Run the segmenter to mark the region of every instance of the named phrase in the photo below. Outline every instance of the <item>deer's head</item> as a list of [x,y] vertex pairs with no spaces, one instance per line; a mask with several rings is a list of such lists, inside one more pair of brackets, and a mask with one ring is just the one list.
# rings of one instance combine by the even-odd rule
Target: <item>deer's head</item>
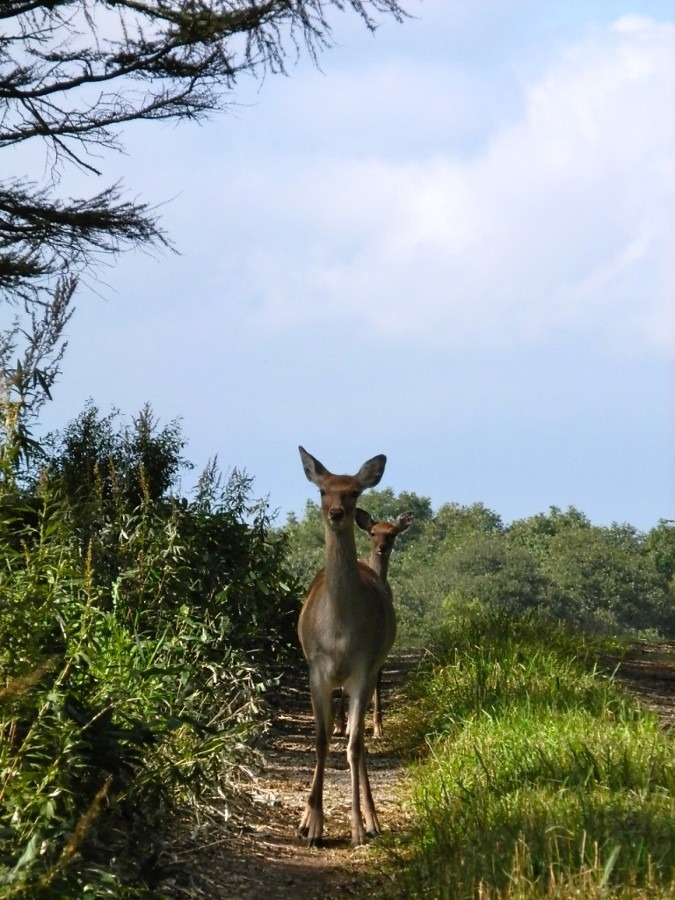
[[407,530],[414,520],[414,515],[411,511],[399,515],[393,523],[385,520],[376,521],[363,509],[357,507],[355,511],[355,520],[357,525],[369,535],[371,542],[371,550],[378,556],[387,560],[391,553],[397,536]]
[[319,461],[300,446],[299,450],[305,473],[308,479],[319,488],[321,499],[321,509],[324,520],[331,529],[338,531],[348,527],[353,527],[357,501],[363,491],[378,484],[382,477],[386,462],[386,456],[382,454],[375,456],[363,464],[356,475],[335,475],[328,471]]

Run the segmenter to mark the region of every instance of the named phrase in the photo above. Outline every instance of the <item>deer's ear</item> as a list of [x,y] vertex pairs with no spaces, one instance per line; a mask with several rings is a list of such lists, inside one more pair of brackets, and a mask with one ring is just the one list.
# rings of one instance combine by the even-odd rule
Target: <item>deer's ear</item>
[[326,468],[314,457],[301,446],[299,446],[299,450],[304,470],[307,478],[319,488],[325,477],[330,474]]
[[410,512],[405,512],[407,513],[400,514],[395,521],[397,528],[397,534],[404,533],[412,524],[414,520],[414,513]]
[[369,513],[361,508],[357,507],[355,511],[355,521],[359,528],[369,533],[371,528],[375,523]]
[[382,477],[386,463],[386,455],[380,454],[365,462],[355,477],[363,489],[375,486],[379,483]]

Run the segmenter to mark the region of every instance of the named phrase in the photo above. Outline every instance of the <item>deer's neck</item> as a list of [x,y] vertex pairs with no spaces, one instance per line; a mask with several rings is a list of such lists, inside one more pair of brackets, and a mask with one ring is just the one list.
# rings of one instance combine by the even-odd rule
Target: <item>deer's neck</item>
[[368,560],[368,564],[378,575],[385,584],[387,583],[387,576],[389,563],[389,559],[378,554],[374,551],[372,551]]
[[325,534],[325,582],[330,596],[340,600],[354,596],[354,586],[362,584],[359,574],[354,532],[349,529],[339,532],[334,531],[326,525]]

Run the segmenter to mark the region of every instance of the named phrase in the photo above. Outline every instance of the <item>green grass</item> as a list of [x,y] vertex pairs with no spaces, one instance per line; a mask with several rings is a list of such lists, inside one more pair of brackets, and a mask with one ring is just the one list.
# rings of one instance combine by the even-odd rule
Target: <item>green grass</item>
[[592,666],[595,645],[532,619],[516,621],[500,616],[475,619],[447,632],[438,662],[418,680],[413,704],[398,721],[399,729],[409,749],[416,748],[421,757],[414,767],[412,796],[417,821],[410,835],[389,848],[397,873],[398,895],[412,898],[517,897],[670,897],[675,895],[675,756],[673,744],[652,715],[642,712]]

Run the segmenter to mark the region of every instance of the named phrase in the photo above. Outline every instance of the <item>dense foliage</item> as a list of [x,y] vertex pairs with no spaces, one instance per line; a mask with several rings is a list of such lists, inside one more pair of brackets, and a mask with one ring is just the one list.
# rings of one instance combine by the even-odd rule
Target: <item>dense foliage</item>
[[7,462],[0,491],[0,767],[0,896],[95,896],[152,880],[153,834],[171,806],[230,791],[238,769],[251,756],[251,740],[265,722],[264,692],[294,648],[298,598],[284,567],[285,541],[271,530],[266,503],[251,500],[251,479],[235,469],[223,485],[215,462],[206,469],[191,500],[174,493],[177,477],[185,465],[179,423],[159,429],[148,407],[126,427],[115,413],[104,417],[90,404],[79,418],[53,439],[39,470],[19,483]]
[[[389,571],[389,581],[393,589],[402,641],[426,641],[448,620],[474,607],[517,614],[534,609],[552,619],[597,632],[675,636],[675,526],[663,520],[645,534],[628,525],[595,526],[574,507],[564,511],[554,507],[547,512],[504,525],[499,515],[478,502],[468,507],[449,502],[433,513],[429,500],[405,491],[396,496],[391,489],[370,491],[359,502],[375,519],[392,518],[407,510],[415,512],[415,525],[397,541]],[[302,521],[291,516],[283,531],[289,535],[294,571],[302,583],[306,585],[323,560],[322,526],[318,506],[309,500]],[[358,535],[361,556],[368,554],[366,537]]]

